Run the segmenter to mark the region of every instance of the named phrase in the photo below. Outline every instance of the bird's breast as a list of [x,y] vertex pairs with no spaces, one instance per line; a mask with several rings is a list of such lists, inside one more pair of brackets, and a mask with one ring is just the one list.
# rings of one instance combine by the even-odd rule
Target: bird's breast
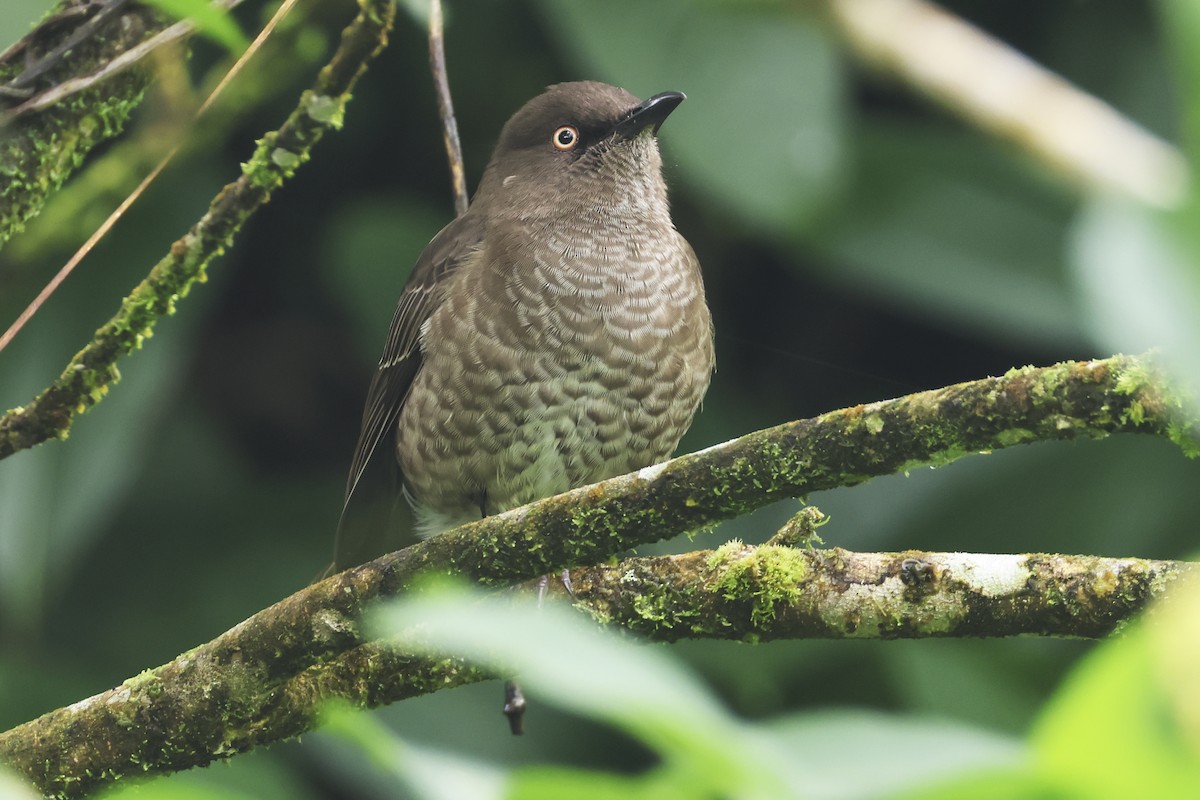
[[615,224],[599,226],[580,223],[496,238],[457,279],[423,331],[423,363],[400,418],[397,445],[405,484],[430,529],[492,513],[661,460],[675,448],[703,395],[713,365],[710,324],[696,263],[673,228]]

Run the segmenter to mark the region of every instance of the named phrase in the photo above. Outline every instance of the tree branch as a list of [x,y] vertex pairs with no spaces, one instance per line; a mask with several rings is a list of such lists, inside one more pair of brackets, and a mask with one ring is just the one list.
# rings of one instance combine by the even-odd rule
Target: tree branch
[[752,641],[819,638],[898,639],[941,637],[1005,637],[1026,634],[1061,637],[1100,638],[1133,617],[1177,577],[1200,567],[1180,562],[1038,554],[1013,555],[922,552],[872,553],[794,548],[780,545],[747,546],[735,540],[716,550],[638,559],[571,572],[576,601],[601,623],[614,624],[657,641],[699,638]]
[[[1137,432],[1169,436],[1194,450],[1193,424],[1153,370],[1138,358],[1116,357],[1108,360],[1015,370],[1007,375],[856,407],[754,433],[725,444],[466,525],[308,587],[170,663],[0,735],[0,760],[25,774],[47,793],[73,798],[123,777],[184,769],[305,731],[314,725],[319,701],[339,697],[367,707],[488,677],[461,661],[412,656],[366,640],[358,622],[369,603],[398,594],[422,571],[452,571],[494,584],[518,582],[572,565],[601,562],[638,544],[688,531],[787,497],[927,464],[946,463],[969,453],[1033,441]],[[579,599],[597,617],[663,640],[694,636],[746,639],[817,636],[1102,635],[1140,609],[1186,566],[1171,562],[1052,556],[978,556],[922,553],[862,554],[795,548],[819,520],[811,509],[764,547],[748,548],[736,542],[714,551],[575,570],[572,577]]]
[[859,57],[942,104],[970,124],[1009,142],[1083,186],[1117,191],[1145,203],[1166,208],[1178,206],[1188,193],[1188,168],[1182,153],[1108,105],[1024,56],[1010,46],[926,0],[827,0],[826,4],[836,27]]
[[[1175,578],[1198,567],[1177,562],[1050,555],[979,555],[919,552],[858,554],[842,550],[808,550],[779,545],[748,547],[734,541],[717,550],[651,558],[631,558],[617,564],[572,571],[576,603],[602,623],[620,625],[660,642],[692,638],[758,641],[789,638],[914,638],[956,636],[1007,636],[1030,633],[1054,636],[1102,636],[1140,611]],[[0,761],[25,774],[45,793],[76,798],[124,777],[179,771],[300,734],[316,726],[323,701],[340,698],[366,708],[494,677],[457,659],[408,654],[380,642],[353,643],[355,625],[330,605],[330,598],[346,588],[335,579],[305,590],[284,603],[309,607],[308,630],[299,630],[284,620],[290,613],[283,603],[261,613],[214,641],[105,692],[0,735]],[[295,662],[258,661],[261,641],[298,634],[349,645],[324,661],[290,674]]]
[[394,4],[385,0],[359,0],[360,14],[343,33],[339,48],[281,128],[262,137],[253,156],[242,167],[242,176],[222,189],[204,216],[182,237],[123,302],[116,315],[97,331],[92,341],[72,359],[58,379],[26,406],[13,409],[0,418],[0,459],[53,438],[65,438],[75,417],[100,401],[119,376],[116,361],[140,347],[163,315],[173,313],[177,302],[198,281],[204,281],[207,265],[228,246],[245,221],[309,158],[312,149],[327,130],[338,128],[354,85],[369,60],[383,48],[394,14]]
[[[150,81],[150,73],[143,69],[130,69],[99,86],[92,84],[84,91],[39,112],[14,115],[13,111],[0,111],[0,211],[0,247],[23,228],[26,221],[38,213],[51,193],[56,191],[96,145],[119,134]],[[103,19],[105,9],[97,6],[83,8],[69,0],[64,0],[38,27],[0,56],[0,108],[22,99],[24,105],[42,96],[27,97],[37,86],[47,82],[54,85],[76,81],[101,70],[125,52],[136,47],[167,25],[162,17],[141,4],[128,4]],[[72,46],[70,59],[39,60],[32,69],[25,69],[24,61],[56,52],[80,31],[92,31]],[[95,17],[101,17],[100,25],[90,26]]]

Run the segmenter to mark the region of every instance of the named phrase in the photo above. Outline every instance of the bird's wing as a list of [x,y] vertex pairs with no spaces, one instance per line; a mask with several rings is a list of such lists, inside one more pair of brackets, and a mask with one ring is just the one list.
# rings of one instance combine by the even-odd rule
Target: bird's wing
[[398,301],[389,329],[383,353],[369,386],[359,436],[352,459],[337,539],[335,565],[340,569],[362,562],[356,559],[371,549],[362,537],[375,538],[373,532],[364,531],[352,536],[346,531],[347,511],[363,476],[380,445],[392,432],[422,360],[419,336],[423,325],[440,303],[446,279],[479,249],[483,236],[483,229],[476,215],[467,213],[443,228],[424,250],[414,267]]

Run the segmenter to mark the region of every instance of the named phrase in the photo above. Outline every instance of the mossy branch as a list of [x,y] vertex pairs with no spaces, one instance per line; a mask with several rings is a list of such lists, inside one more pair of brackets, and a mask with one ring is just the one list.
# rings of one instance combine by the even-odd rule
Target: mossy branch
[[145,68],[130,69],[39,112],[14,116],[6,109],[28,101],[25,95],[97,73],[121,54],[127,52],[167,26],[167,20],[142,4],[130,3],[105,18],[62,59],[27,84],[21,78],[28,73],[27,65],[65,45],[104,11],[100,6],[84,6],[71,0],[61,0],[34,30],[0,54],[0,247],[23,228],[24,224],[41,210],[45,202],[81,164],[92,148],[120,133],[152,77]]
[[162,316],[173,313],[178,300],[185,296],[195,282],[204,280],[207,265],[229,245],[237,231],[310,156],[312,149],[327,130],[339,128],[352,88],[368,63],[383,47],[396,10],[390,0],[359,0],[360,14],[344,31],[337,51],[281,127],[263,137],[237,180],[225,186],[212,202],[207,212],[169,251],[123,301],[116,315],[96,332],[91,342],[72,359],[58,379],[27,405],[10,410],[0,420],[0,459],[53,438],[66,438],[75,417],[97,403],[119,377],[117,360],[139,348]]
[[[1177,562],[1053,555],[980,555],[918,552],[874,553],[805,549],[774,543],[752,548],[733,541],[718,550],[625,561],[571,571],[576,605],[603,623],[619,625],[661,642],[693,637],[753,641],[789,638],[907,638],[1033,634],[1081,637],[1102,636],[1143,609],[1177,577],[1197,566]],[[353,579],[348,572],[311,587],[258,614],[217,639],[103,693],[0,734],[0,762],[26,775],[42,792],[59,797],[80,797],[123,778],[181,771],[300,734],[316,727],[323,702],[337,698],[366,709],[494,676],[461,661],[400,652],[385,643],[364,640],[341,598],[382,582],[384,571],[373,565]],[[294,653],[273,657],[272,643],[289,652],[298,643],[323,656],[311,664]]]
[[[1194,426],[1153,369],[1137,358],[1117,357],[1100,361],[1015,370],[1006,375],[839,411],[751,434],[716,447],[467,525],[312,585],[169,663],[96,696],[0,734],[0,761],[22,772],[47,793],[73,798],[127,776],[180,770],[300,733],[314,726],[320,701],[337,697],[368,707],[488,677],[459,661],[412,656],[365,640],[358,623],[367,604],[399,593],[424,571],[456,572],[492,584],[511,584],[573,565],[603,562],[631,547],[701,527],[781,499],[926,464],[942,464],[969,453],[1033,441],[1139,433],[1168,436],[1191,449]],[[695,636],[749,639],[814,636],[1102,635],[1139,610],[1185,565],[1158,561],[1056,556],[981,556],[923,553],[861,554],[800,548],[818,520],[810,509],[762,548],[734,543],[713,551],[574,570],[577,599],[597,617],[663,640]]]
[[822,550],[770,543],[753,548],[735,540],[716,550],[631,560],[571,572],[576,602],[602,623],[617,625],[659,642],[700,637],[757,642],[781,639],[833,638],[886,639],[944,637],[1003,637],[1027,634],[1061,637],[1099,638],[1133,617],[1177,577],[1200,566],[1177,562],[1070,555],[933,553],[916,550],[896,553],[856,553],[839,549]]

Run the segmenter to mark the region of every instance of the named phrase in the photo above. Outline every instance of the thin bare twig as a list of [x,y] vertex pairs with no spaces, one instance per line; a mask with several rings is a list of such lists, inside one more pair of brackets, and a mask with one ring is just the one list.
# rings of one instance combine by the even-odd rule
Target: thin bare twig
[[467,211],[469,202],[466,186],[463,158],[448,80],[445,60],[443,15],[441,0],[431,0],[429,26],[429,58],[437,96],[439,114],[442,122],[443,138],[450,169],[456,216],[460,216]]

